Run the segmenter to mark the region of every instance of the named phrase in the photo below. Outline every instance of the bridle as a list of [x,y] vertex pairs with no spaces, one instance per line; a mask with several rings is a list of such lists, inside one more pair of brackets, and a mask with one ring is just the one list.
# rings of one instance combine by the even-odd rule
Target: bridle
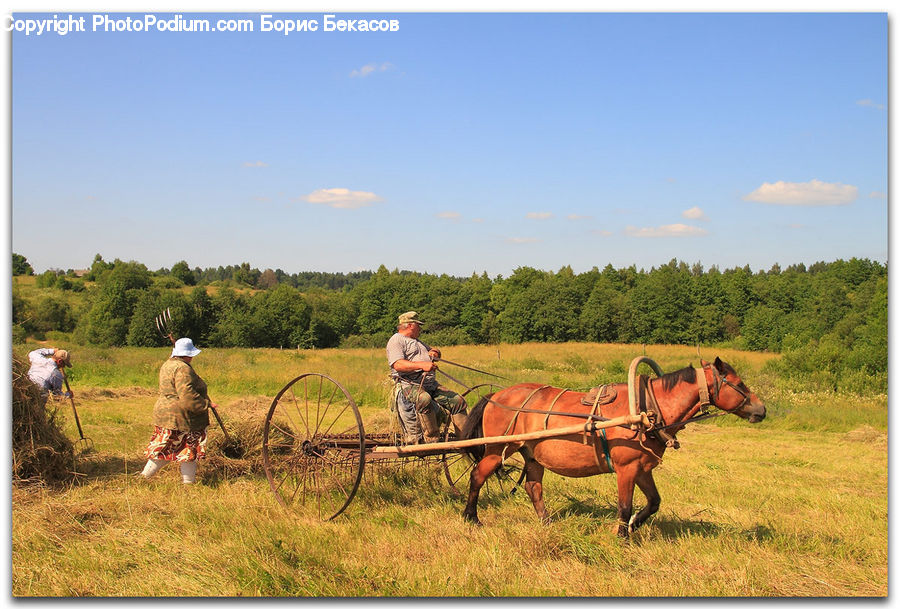
[[735,414],[742,413],[745,408],[751,404],[751,392],[742,388],[738,385],[728,380],[724,375],[720,375],[714,366],[708,364],[713,373],[714,381],[714,390],[711,404],[717,407],[722,408],[716,403],[723,385],[728,386],[740,395],[742,399],[741,403],[737,406],[727,411]]
[[[663,425],[655,428],[655,430],[667,430],[671,428],[681,428],[688,424],[711,418],[732,414],[740,415],[746,407],[750,405],[751,399],[751,394],[726,378],[710,363],[702,363],[700,368],[695,368],[697,376],[697,383],[699,391],[699,407],[697,412],[685,420]],[[717,403],[723,385],[735,390],[742,398],[741,403],[735,408],[728,410],[721,408]],[[710,369],[713,376],[713,391],[711,396],[706,380],[705,369]],[[711,412],[709,406],[717,408],[718,412]]]
[[[707,363],[702,365],[700,377],[697,382],[700,388],[701,404],[701,409],[705,410],[708,405],[714,406],[725,412],[735,414],[743,414],[743,410],[751,404],[751,392],[730,381],[723,375],[711,364]],[[737,407],[727,410],[721,408],[717,402],[723,385],[732,389],[742,397],[742,401]],[[708,368],[711,370],[713,375],[713,392],[711,397],[709,394],[709,389],[706,384],[706,378],[702,371]]]

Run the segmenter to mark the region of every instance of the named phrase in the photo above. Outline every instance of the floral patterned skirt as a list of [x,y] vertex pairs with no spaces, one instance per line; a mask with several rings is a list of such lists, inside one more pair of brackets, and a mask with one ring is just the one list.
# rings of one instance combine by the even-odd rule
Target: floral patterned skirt
[[188,461],[193,461],[205,458],[206,452],[207,433],[206,429],[199,431],[183,431],[154,426],[154,431],[148,446],[145,451],[145,456],[149,459],[183,462]]

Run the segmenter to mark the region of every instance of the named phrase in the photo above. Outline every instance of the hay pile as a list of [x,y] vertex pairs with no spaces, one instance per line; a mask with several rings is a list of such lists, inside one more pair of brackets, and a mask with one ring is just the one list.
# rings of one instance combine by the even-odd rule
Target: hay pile
[[28,365],[13,358],[12,371],[12,417],[13,479],[16,483],[26,481],[56,483],[73,479],[74,445],[62,432],[55,403],[50,401],[45,405],[39,389],[27,377]]
[[[207,462],[209,467],[229,476],[248,474],[264,474],[262,455],[263,431],[266,416],[270,403],[268,397],[267,398],[243,399],[220,406],[220,414],[232,440],[232,444],[226,447],[224,436],[213,416],[210,416],[209,438],[207,444]],[[239,456],[239,458],[226,458],[225,453]]]

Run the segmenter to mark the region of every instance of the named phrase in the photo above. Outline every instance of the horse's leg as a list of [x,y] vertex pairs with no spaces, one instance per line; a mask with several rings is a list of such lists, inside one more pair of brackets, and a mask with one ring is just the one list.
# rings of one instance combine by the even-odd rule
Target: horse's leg
[[630,531],[634,531],[640,526],[652,515],[658,511],[660,504],[660,497],[653,478],[652,470],[650,471],[640,471],[635,480],[638,486],[647,498],[648,503],[632,520],[629,527]]
[[544,472],[544,467],[528,454],[522,451],[523,456],[526,458],[525,467],[526,482],[524,484],[524,488],[529,497],[532,501],[535,511],[543,524],[549,523],[550,518],[545,506],[542,495],[542,479]]
[[481,525],[477,515],[477,502],[480,490],[483,485],[489,476],[493,475],[502,464],[502,457],[495,446],[491,446],[486,448],[486,454],[473,468],[470,475],[470,488],[467,501],[466,506],[462,514],[465,519],[475,524]]
[[627,539],[629,536],[629,524],[633,510],[633,498],[635,483],[636,471],[635,467],[621,468],[616,470],[618,496],[617,513],[618,518],[617,531],[617,536]]

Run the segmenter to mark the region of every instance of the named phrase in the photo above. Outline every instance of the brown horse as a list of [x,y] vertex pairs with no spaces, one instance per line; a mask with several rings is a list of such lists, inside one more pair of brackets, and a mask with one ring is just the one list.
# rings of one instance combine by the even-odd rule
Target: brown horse
[[[478,525],[477,504],[479,492],[486,479],[500,467],[504,459],[519,450],[525,459],[525,488],[542,522],[550,520],[542,498],[542,479],[545,468],[566,477],[581,477],[616,472],[618,492],[618,512],[617,535],[626,538],[660,508],[660,498],[651,471],[660,463],[667,444],[677,446],[674,436],[692,417],[703,416],[703,410],[710,405],[754,423],[765,419],[765,406],[746,386],[731,366],[717,358],[713,364],[701,361],[702,369],[688,367],[645,382],[649,390],[639,394],[640,411],[648,408],[653,414],[655,431],[635,430],[625,426],[609,427],[589,434],[579,433],[566,436],[480,446],[472,451],[478,462],[470,475],[470,489],[463,517]],[[524,382],[483,397],[471,412],[463,436],[473,438],[519,434],[577,425],[580,421],[609,419],[629,414],[628,388],[626,383],[615,385],[616,397],[606,405],[584,405],[584,393]],[[635,483],[647,498],[648,504],[632,517]]]

